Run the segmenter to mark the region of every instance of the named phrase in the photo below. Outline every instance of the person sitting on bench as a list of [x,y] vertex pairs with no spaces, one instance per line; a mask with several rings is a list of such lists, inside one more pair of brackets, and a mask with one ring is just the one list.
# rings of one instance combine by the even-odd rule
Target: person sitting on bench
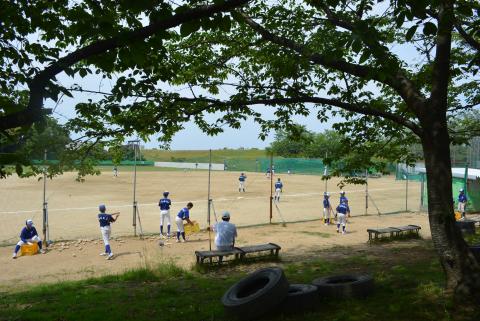
[[230,222],[230,213],[226,211],[222,215],[222,221],[217,223],[213,227],[213,229],[216,233],[215,239],[215,243],[217,250],[222,251],[229,251],[233,249],[235,242],[235,238],[237,237],[237,233],[236,226]]

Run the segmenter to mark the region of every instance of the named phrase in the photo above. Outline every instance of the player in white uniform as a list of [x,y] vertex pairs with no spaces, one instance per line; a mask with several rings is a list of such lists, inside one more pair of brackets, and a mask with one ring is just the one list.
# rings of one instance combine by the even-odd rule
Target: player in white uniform
[[115,165],[113,168],[113,173],[114,177],[118,177],[118,167]]
[[282,193],[283,189],[283,183],[282,183],[280,178],[278,178],[277,182],[275,184],[275,193],[274,200],[278,202],[279,202],[281,193]]
[[331,204],[330,205],[329,193],[325,192],[324,194],[323,207],[323,218],[325,226],[329,225],[330,223],[330,214],[333,210]]
[[107,260],[113,259],[113,254],[109,242],[110,237],[111,233],[111,223],[115,222],[120,214],[119,212],[111,214],[106,214],[106,205],[100,205],[99,208],[100,213],[98,214],[98,218],[100,225],[101,232],[105,247],[105,251],[100,254],[102,256],[107,256]]
[[460,189],[458,199],[458,210],[461,214],[461,218],[462,220],[465,219],[465,215],[467,200],[467,198],[465,194],[463,189]]
[[193,207],[193,203],[189,202],[186,207],[179,211],[176,218],[177,232],[177,241],[175,242],[179,243],[180,241],[180,235],[182,236],[183,240],[183,242],[186,242],[185,236],[184,225],[183,220],[187,221],[188,224],[193,225],[193,224],[189,218],[189,210]]
[[164,236],[163,232],[163,228],[165,221],[167,224],[167,236],[169,239],[171,235],[170,232],[171,228],[170,209],[171,205],[171,201],[168,197],[169,193],[170,192],[166,191],[163,194],[164,198],[160,199],[159,201],[160,215],[161,213],[160,222],[160,236],[162,237]]
[[222,221],[217,223],[213,227],[213,229],[216,233],[215,239],[215,243],[217,250],[222,251],[227,251],[233,249],[235,242],[235,238],[237,237],[237,233],[236,226],[230,222],[230,213],[226,211],[222,215]]
[[29,218],[26,222],[26,225],[22,230],[20,234],[20,241],[16,244],[12,258],[15,259],[17,258],[17,254],[23,244],[32,244],[33,242],[37,242],[39,249],[40,253],[44,254],[45,252],[46,251],[42,249],[42,241],[38,235],[37,231],[33,225],[33,221]]
[[340,226],[342,226],[342,234],[346,233],[347,213],[349,212],[349,208],[347,204],[343,202],[338,205],[336,209],[337,215],[337,233],[341,232],[340,231]]
[[243,173],[242,172],[239,178],[239,192],[243,191],[244,193],[245,191],[245,183],[247,176]]

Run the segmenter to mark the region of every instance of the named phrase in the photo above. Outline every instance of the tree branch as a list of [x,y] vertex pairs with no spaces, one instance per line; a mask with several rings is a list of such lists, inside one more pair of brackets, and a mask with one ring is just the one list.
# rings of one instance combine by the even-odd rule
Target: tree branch
[[409,108],[417,115],[423,111],[425,99],[421,93],[417,89],[411,80],[406,77],[402,70],[398,70],[395,74],[386,75],[379,69],[365,66],[347,62],[347,61],[312,52],[309,48],[284,37],[276,35],[266,29],[244,13],[239,11],[240,19],[261,35],[262,39],[276,44],[282,47],[290,49],[299,54],[307,58],[312,62],[321,66],[334,69],[367,80],[373,80],[391,87],[403,98]]
[[118,36],[103,40],[100,40],[73,52],[59,59],[37,74],[29,84],[30,92],[29,102],[27,108],[22,111],[2,117],[0,117],[0,130],[18,127],[24,125],[28,125],[43,118],[40,111],[43,106],[43,101],[45,93],[45,88],[49,80],[72,65],[90,57],[127,45],[132,42],[147,38],[157,33],[180,25],[183,23],[212,15],[212,14],[231,10],[239,6],[246,4],[249,0],[228,0],[222,3],[201,6],[178,13],[169,18],[153,23],[145,27],[131,31],[122,33]]
[[319,97],[297,97],[289,98],[291,97],[264,99],[254,99],[243,101],[239,101],[229,102],[206,98],[187,98],[181,97],[176,100],[186,102],[204,101],[210,103],[210,107],[216,105],[223,105],[223,106],[232,104],[243,105],[260,105],[258,104],[271,105],[289,104],[300,103],[310,103],[328,105],[340,108],[345,110],[370,116],[379,117],[390,120],[407,128],[419,136],[422,134],[422,129],[415,123],[406,119],[401,116],[374,108],[367,105],[346,103],[336,99],[331,99]]

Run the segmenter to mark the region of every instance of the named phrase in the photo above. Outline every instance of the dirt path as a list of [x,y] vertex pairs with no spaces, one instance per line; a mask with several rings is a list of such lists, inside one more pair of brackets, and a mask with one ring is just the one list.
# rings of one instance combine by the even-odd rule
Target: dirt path
[[[38,255],[27,257],[20,257],[14,261],[11,257],[13,247],[0,247],[0,291],[5,291],[11,289],[20,289],[27,285],[81,279],[115,273],[119,273],[133,268],[153,266],[160,262],[172,261],[185,268],[190,268],[195,261],[194,250],[207,250],[209,246],[207,231],[190,236],[187,243],[177,243],[173,240],[167,240],[164,247],[159,246],[159,238],[154,235],[143,240],[131,238],[115,238],[115,228],[113,234],[112,248],[117,257],[109,262],[98,254],[103,250],[103,245],[100,239],[82,240],[54,243],[46,255]],[[426,238],[430,237],[427,215],[407,213],[382,216],[365,216],[352,218],[348,225],[348,233],[344,235],[337,234],[334,226],[325,226],[319,221],[306,222],[287,224],[286,228],[279,225],[269,225],[240,228],[237,242],[238,246],[271,242],[279,244],[282,248],[281,257],[286,260],[296,259],[309,256],[321,249],[330,248],[337,245],[345,246],[364,245],[368,239],[367,228],[380,226],[385,227],[413,224],[422,226],[421,235]]]

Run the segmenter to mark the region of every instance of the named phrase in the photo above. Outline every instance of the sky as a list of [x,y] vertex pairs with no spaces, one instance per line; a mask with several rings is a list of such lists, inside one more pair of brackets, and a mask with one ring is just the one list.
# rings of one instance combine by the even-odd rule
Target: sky
[[[175,135],[169,149],[178,150],[197,150],[231,148],[264,148],[270,145],[274,138],[273,132],[263,141],[258,138],[260,131],[259,126],[251,119],[247,119],[242,125],[241,129],[237,129],[225,128],[224,132],[212,137],[205,134],[192,122],[185,123],[185,128]],[[73,99],[64,96],[59,103],[46,100],[45,107],[55,109],[54,116],[62,123],[75,116],[74,106],[78,103],[87,101],[89,99],[96,100],[102,98],[101,95],[75,92]],[[92,75],[85,78],[76,77],[72,79],[64,74],[60,74],[57,78],[59,82],[67,88],[74,84],[80,85],[83,89],[92,90],[104,91],[108,92],[113,84],[107,79],[102,80],[98,75]],[[331,118],[327,123],[322,123],[315,118],[316,113],[314,112],[308,117],[294,117],[294,121],[305,126],[309,130],[315,132],[322,132],[327,129],[330,129],[333,123],[341,121],[341,118]],[[390,49],[401,58],[410,63],[415,62],[419,58],[414,48],[403,45],[393,45]],[[151,140],[143,143],[146,148],[159,148],[159,143],[154,135]],[[256,106],[261,109],[265,118],[273,118],[273,112],[265,110],[263,106]],[[384,9],[381,5],[373,10],[380,12]],[[181,93],[186,96],[191,95],[188,90]],[[171,90],[173,88],[161,88]],[[128,136],[126,140],[133,138]]]
[[[215,136],[209,136],[202,132],[193,121],[185,123],[185,128],[175,135],[170,146],[171,150],[198,150],[232,148],[235,149],[242,148],[257,148],[262,149],[269,146],[274,138],[274,132],[271,132],[269,136],[264,140],[259,139],[260,130],[260,126],[251,119],[247,119],[242,125],[241,129],[224,128],[225,131]],[[96,100],[101,99],[102,95],[81,92],[73,92],[74,99],[63,96],[58,103],[48,100],[45,103],[45,107],[54,109],[54,116],[60,123],[64,123],[69,119],[75,117],[75,105],[81,102],[85,102],[89,99]],[[75,84],[80,86],[85,90],[101,91],[108,92],[114,83],[107,79],[102,79],[97,75],[93,75],[82,78],[77,76],[73,79],[61,73],[57,78],[60,83],[67,88]],[[315,132],[321,132],[326,129],[330,129],[333,123],[341,118],[334,118],[326,123],[321,123],[316,117],[315,110],[310,117],[297,116],[293,117],[296,122],[305,126],[309,130]],[[150,140],[141,144],[146,148],[159,148],[160,146],[156,136],[152,136]],[[269,110],[262,106],[255,106],[257,110],[261,111],[265,118],[274,119],[273,111]],[[186,96],[190,95],[190,91],[184,91],[166,87],[162,89],[168,89],[181,92]],[[206,119],[214,120],[213,116]],[[129,137],[124,140],[126,141],[134,137]]]

